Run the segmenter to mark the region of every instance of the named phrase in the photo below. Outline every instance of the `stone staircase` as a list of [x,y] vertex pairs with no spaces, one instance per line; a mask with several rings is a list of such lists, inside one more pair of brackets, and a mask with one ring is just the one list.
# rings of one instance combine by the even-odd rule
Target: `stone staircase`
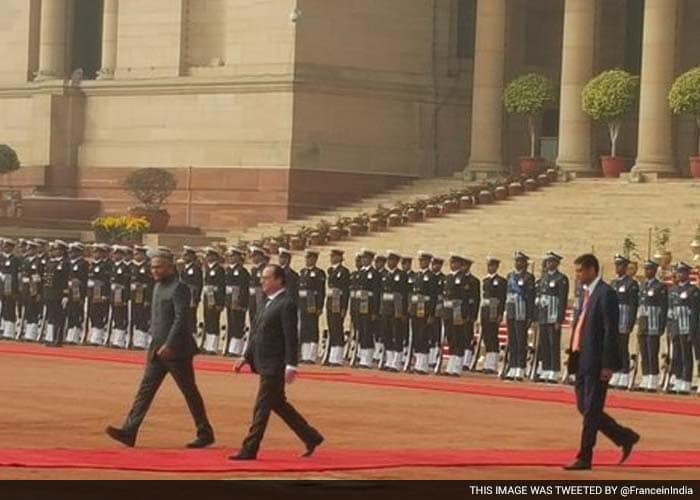
[[[392,249],[412,256],[421,248],[447,258],[450,252],[461,252],[475,260],[474,273],[479,276],[485,273],[485,258],[491,254],[504,260],[502,272],[509,270],[513,251],[520,248],[533,258],[538,258],[550,249],[564,255],[563,270],[571,275],[575,256],[592,250],[601,258],[604,275],[609,278],[613,270],[610,257],[620,251],[624,239],[628,234],[637,242],[642,259],[646,259],[650,227],[667,227],[672,231],[668,248],[673,254],[673,261],[680,259],[693,262],[689,246],[700,218],[700,184],[689,180],[666,180],[645,184],[631,184],[620,180],[590,179],[555,185],[490,205],[483,205],[439,218],[333,243],[346,250],[346,260],[351,265],[354,253],[365,247],[381,251]],[[331,220],[339,214],[366,207],[376,207],[377,203],[408,197],[412,187],[415,194],[428,185],[420,181],[401,192],[386,193],[381,197],[368,199],[364,202],[301,221],[290,221],[292,225],[307,223],[325,217]],[[245,233],[245,237],[276,233],[280,225],[268,227],[258,226]],[[430,186],[446,187],[461,180],[434,180]],[[324,246],[319,265],[328,266],[328,253]],[[293,265],[300,267],[303,263],[298,257]],[[228,240],[235,242],[239,235],[231,235]]]

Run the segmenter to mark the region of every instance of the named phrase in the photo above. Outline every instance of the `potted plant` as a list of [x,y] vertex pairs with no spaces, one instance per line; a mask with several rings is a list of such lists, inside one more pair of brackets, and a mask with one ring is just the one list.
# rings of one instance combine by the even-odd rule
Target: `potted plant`
[[696,227],[694,238],[690,243],[690,247],[693,254],[693,261],[697,264],[700,260],[700,223]]
[[19,169],[20,167],[20,162],[17,154],[13,148],[5,144],[0,144],[0,174],[2,175],[10,173]]
[[617,156],[617,142],[623,120],[635,107],[639,91],[639,77],[619,69],[606,71],[595,77],[586,84],[582,93],[582,110],[594,120],[607,123],[611,145],[611,156],[604,156],[601,160],[604,177],[618,177],[624,169],[626,160]]
[[[696,132],[700,135],[700,66],[690,70],[677,78],[672,87],[669,96],[670,107],[674,114],[684,114],[693,117],[696,127]],[[699,143],[694,155],[690,159],[690,173],[693,178],[700,178],[700,145]]]
[[669,266],[672,260],[672,253],[666,248],[670,239],[671,232],[669,228],[664,228],[654,227],[653,231],[655,252],[653,258],[655,262],[665,269]]
[[543,111],[556,103],[557,95],[555,85],[547,78],[538,74],[531,73],[520,77],[509,83],[504,90],[504,104],[507,112],[511,114],[523,115],[527,118],[527,122],[530,141],[530,155],[520,159],[520,172],[528,174],[539,172],[543,163],[543,159],[536,156],[536,127],[535,120]]
[[129,213],[134,216],[146,218],[150,224],[150,231],[155,232],[162,232],[167,226],[171,216],[162,206],[178,185],[174,177],[169,171],[157,168],[145,168],[134,171],[125,178],[123,185],[124,189],[140,202],[142,206],[130,208]]
[[112,244],[117,243],[140,243],[143,235],[150,229],[150,224],[146,218],[127,215],[128,216],[111,216],[99,217],[92,222],[92,227],[95,234],[95,240],[99,242]]

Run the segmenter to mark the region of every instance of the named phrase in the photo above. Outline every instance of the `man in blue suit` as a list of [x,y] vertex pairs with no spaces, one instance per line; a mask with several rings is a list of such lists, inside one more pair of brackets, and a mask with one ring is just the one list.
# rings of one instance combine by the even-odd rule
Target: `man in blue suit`
[[591,470],[592,457],[598,431],[600,431],[622,449],[621,464],[627,459],[640,436],[632,430],[619,425],[616,421],[604,412],[605,400],[609,381],[613,373],[620,370],[622,363],[618,348],[619,333],[618,328],[619,305],[616,291],[599,277],[599,262],[595,256],[586,253],[575,260],[576,277],[583,287],[572,332],[568,368],[569,374],[575,374],[575,388],[578,410],[583,416],[583,426],[580,448],[576,460],[564,469],[569,470]]

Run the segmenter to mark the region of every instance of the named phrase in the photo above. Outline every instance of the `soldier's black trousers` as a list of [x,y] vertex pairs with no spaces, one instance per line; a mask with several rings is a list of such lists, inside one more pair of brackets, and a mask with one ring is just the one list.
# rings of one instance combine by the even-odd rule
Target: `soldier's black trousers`
[[413,333],[413,352],[420,354],[427,354],[429,350],[430,336],[429,325],[427,323],[427,317],[411,317],[411,326]]
[[630,368],[629,338],[629,333],[620,333],[618,342],[620,357],[622,363],[622,367],[620,371],[625,373],[629,372]]
[[386,351],[402,351],[407,339],[408,334],[406,326],[408,324],[406,319],[398,318],[391,316],[382,316],[382,325],[383,341]]
[[113,328],[119,330],[125,331],[128,326],[128,306],[125,304],[117,306],[113,306]]
[[444,324],[446,337],[449,349],[449,354],[460,357],[464,356],[467,334],[467,324],[457,325],[453,324],[452,316],[451,318],[445,320]]
[[15,322],[17,319],[17,299],[13,296],[3,296],[2,301],[2,320],[7,321]]
[[642,359],[642,375],[659,375],[659,361],[660,339],[660,335],[651,335],[641,334],[639,337],[639,347]]
[[43,304],[38,296],[33,297],[25,297],[24,303],[25,305],[24,318],[25,324],[37,324],[43,311]]
[[485,346],[486,352],[490,353],[499,352],[498,332],[499,334],[499,324],[495,322],[488,322],[488,321],[481,324],[483,340]]
[[84,312],[83,303],[81,302],[70,301],[67,307],[68,324],[68,328],[82,328],[84,320]]
[[695,357],[696,362],[698,362],[699,369],[698,370],[700,373],[700,331],[696,331],[695,333],[691,333],[691,341],[693,346]]
[[233,338],[238,339],[242,339],[245,334],[245,325],[246,311],[242,310],[227,308],[227,335],[229,340]]
[[221,310],[216,307],[208,307],[207,308],[205,304],[204,313],[204,328],[205,334],[210,335],[219,335],[220,329]]
[[92,303],[90,307],[90,314],[89,314],[91,326],[98,329],[104,329],[108,320],[109,306],[108,302],[100,302],[98,303]]
[[147,332],[149,328],[150,316],[151,311],[149,306],[144,305],[146,304],[136,304],[132,303],[132,318],[133,328],[143,332]]
[[312,314],[302,310],[299,310],[300,326],[300,339],[301,343],[319,343],[319,316],[316,314]]
[[360,346],[361,349],[370,349],[374,348],[374,340],[373,335],[370,329],[373,322],[369,315],[360,314],[358,317],[358,330]]
[[527,352],[527,337],[528,333],[527,328],[527,321],[523,321],[507,320],[508,330],[510,354],[509,356],[510,362],[510,367],[517,368],[526,368]]
[[464,331],[464,349],[466,350],[473,351],[474,349],[473,340],[474,342],[474,335],[475,325],[473,321],[467,319]]
[[384,342],[383,323],[382,318],[378,316],[374,319],[370,319],[369,322],[368,327],[373,339],[372,348],[375,342],[379,343]]
[[54,336],[53,343],[60,345],[62,344],[65,333],[64,329],[66,316],[66,311],[62,306],[60,301],[50,300],[47,303],[47,325],[54,325]]
[[554,324],[539,324],[539,357],[542,362],[542,370],[559,372],[561,369],[561,328]]
[[333,313],[329,312],[327,315],[327,319],[330,347],[337,347],[344,346],[344,316],[339,313]]
[[434,321],[430,324],[426,324],[426,329],[428,341],[429,348],[437,347],[440,341],[443,325],[443,321],[441,317],[435,317]]
[[686,381],[692,381],[693,375],[693,355],[691,339],[689,335],[677,335],[672,338],[673,348],[673,356],[672,363],[673,369],[672,373],[681,380]]

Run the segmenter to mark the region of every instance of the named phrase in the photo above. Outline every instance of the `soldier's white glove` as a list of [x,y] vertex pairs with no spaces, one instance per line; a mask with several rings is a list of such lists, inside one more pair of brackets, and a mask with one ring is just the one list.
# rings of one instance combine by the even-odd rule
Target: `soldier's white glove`
[[64,297],[61,302],[63,310],[64,309],[66,309],[69,301],[70,300],[66,297]]

